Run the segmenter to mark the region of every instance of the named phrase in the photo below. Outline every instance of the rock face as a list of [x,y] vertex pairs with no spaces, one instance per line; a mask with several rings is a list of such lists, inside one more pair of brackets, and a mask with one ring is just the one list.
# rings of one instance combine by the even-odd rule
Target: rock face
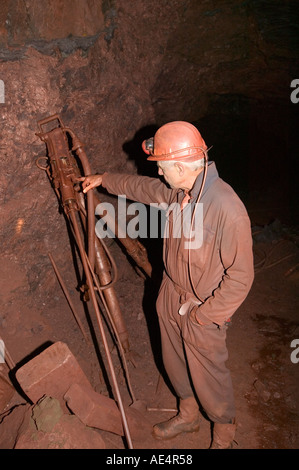
[[[167,121],[180,119],[192,121],[199,126],[208,145],[213,145],[210,155],[215,160],[222,176],[242,194],[258,224],[272,218],[274,207],[288,220],[294,220],[296,183],[292,176],[296,153],[294,145],[298,108],[290,100],[290,82],[299,75],[298,58],[299,41],[297,0],[244,2],[239,0],[212,1],[182,0],[155,0],[134,2],[123,0],[49,1],[45,7],[38,1],[2,0],[0,16],[0,77],[4,92],[0,110],[1,136],[0,153],[1,249],[2,253],[0,285],[2,294],[0,326],[7,346],[12,348],[17,340],[20,346],[14,351],[15,360],[20,360],[53,334],[44,314],[45,308],[56,310],[57,283],[47,255],[50,251],[65,273],[73,271],[73,260],[69,248],[69,236],[54,193],[44,172],[35,165],[37,157],[45,154],[45,147],[36,135],[38,120],[57,113],[85,144],[85,148],[94,172],[115,171],[154,174],[156,167],[146,162],[140,147],[142,140],[153,135],[156,127]],[[256,200],[260,207],[255,211]]]
[[[12,2],[4,1],[4,8],[2,11],[2,16],[6,24],[6,35],[8,43],[13,46],[21,45],[25,42],[30,41],[42,40],[49,41],[64,38],[71,36],[83,37],[96,35],[104,26],[104,20],[101,2],[90,0],[83,2],[79,0],[51,0],[47,2],[46,6],[35,0],[28,2],[22,2],[18,1]],[[12,3],[15,4],[13,9]]]

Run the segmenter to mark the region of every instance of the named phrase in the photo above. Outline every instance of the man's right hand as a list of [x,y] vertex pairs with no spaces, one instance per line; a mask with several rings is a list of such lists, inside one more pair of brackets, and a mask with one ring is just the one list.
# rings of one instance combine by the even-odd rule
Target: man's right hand
[[95,174],[97,175],[91,175],[84,177],[82,177],[78,178],[78,181],[82,181],[83,182],[82,184],[83,192],[85,193],[91,189],[92,189],[102,184],[102,179],[103,175]]

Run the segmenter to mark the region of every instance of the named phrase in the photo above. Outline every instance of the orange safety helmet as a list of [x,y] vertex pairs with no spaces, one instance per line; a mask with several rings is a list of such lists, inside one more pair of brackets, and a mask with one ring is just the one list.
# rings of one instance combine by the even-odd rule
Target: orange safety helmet
[[142,145],[144,152],[150,155],[146,160],[155,161],[172,161],[170,160],[190,162],[198,160],[205,157],[207,158],[207,147],[200,133],[194,125],[184,121],[173,121],[164,125],[157,130],[154,137],[144,141]]

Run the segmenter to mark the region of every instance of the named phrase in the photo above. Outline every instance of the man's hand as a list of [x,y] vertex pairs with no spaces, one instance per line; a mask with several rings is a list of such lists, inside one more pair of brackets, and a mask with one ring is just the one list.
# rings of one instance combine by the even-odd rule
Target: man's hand
[[102,179],[103,175],[99,175],[97,174],[95,175],[91,175],[86,177],[82,177],[78,178],[78,181],[82,181],[83,192],[85,193],[91,189],[101,185],[102,183]]

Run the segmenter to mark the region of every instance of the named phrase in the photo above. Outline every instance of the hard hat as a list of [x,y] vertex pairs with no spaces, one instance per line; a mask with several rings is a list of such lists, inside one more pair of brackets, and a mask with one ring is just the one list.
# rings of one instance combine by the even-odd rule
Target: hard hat
[[169,161],[173,160],[190,162],[198,160],[206,156],[207,147],[200,133],[194,125],[184,121],[174,121],[166,124],[159,128],[154,137],[143,142],[142,147],[145,152],[150,155],[146,160],[155,161]]

